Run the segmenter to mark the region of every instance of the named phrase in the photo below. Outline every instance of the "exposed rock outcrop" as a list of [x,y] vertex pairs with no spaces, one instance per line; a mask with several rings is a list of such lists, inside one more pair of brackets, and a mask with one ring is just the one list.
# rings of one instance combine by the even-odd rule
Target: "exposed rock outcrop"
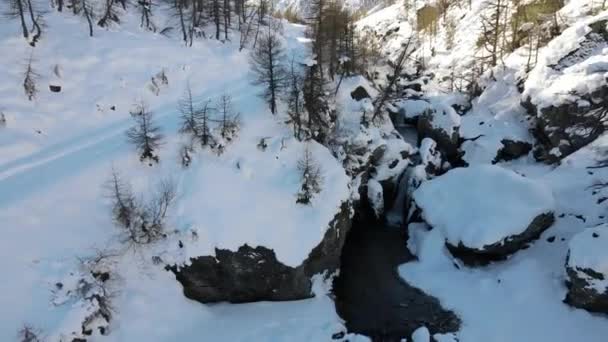
[[368,91],[362,86],[360,86],[351,92],[351,98],[357,101],[360,101],[367,98],[371,98]]
[[458,126],[449,127],[450,132],[444,127],[436,123],[438,115],[448,115],[445,113],[440,113],[433,111],[427,111],[418,118],[417,125],[419,139],[427,138],[431,138],[437,143],[437,147],[445,156],[450,163],[458,164],[463,154],[459,150],[460,138]]
[[311,287],[310,280],[299,270],[284,265],[277,260],[274,251],[263,247],[254,248],[244,244],[235,252],[227,250],[216,249],[216,256],[203,256],[191,260],[191,265],[182,267],[175,271],[177,279],[183,285],[185,297],[205,303],[226,301],[233,303],[240,303],[266,300],[270,301],[293,300],[311,297]]
[[498,149],[497,154],[493,162],[494,163],[504,161],[508,161],[516,159],[526,155],[532,150],[532,144],[522,141],[516,141],[507,139],[503,139],[500,143],[504,146],[499,150]]
[[216,249],[215,256],[203,256],[191,259],[190,265],[169,267],[183,287],[185,297],[204,303],[222,302],[241,303],[259,301],[282,301],[303,299],[313,297],[311,279],[313,275],[326,272],[330,274],[336,271],[340,265],[340,255],[348,232],[351,226],[352,209],[350,203],[346,202],[341,206],[340,210],[330,224],[322,240],[311,252],[306,260],[299,267],[289,267],[278,261],[273,250],[260,246],[254,248],[245,244],[235,251]]
[[608,226],[604,224],[600,226],[586,229],[573,237],[569,244],[569,249],[566,264],[568,293],[565,302],[575,307],[581,308],[593,312],[608,313],[608,248]]
[[[533,118],[535,123],[533,133],[538,140],[534,148],[534,155],[537,160],[549,163],[555,163],[593,141],[605,132],[608,103],[608,81],[605,76],[608,70],[603,60],[597,58],[608,45],[608,32],[606,28],[607,20],[600,20],[593,23],[570,28],[548,46],[557,53],[546,56],[532,71],[524,87],[524,100],[522,104]],[[567,42],[577,41],[575,48],[568,50],[560,46],[572,46]],[[583,36],[577,37],[575,32],[588,32]]]

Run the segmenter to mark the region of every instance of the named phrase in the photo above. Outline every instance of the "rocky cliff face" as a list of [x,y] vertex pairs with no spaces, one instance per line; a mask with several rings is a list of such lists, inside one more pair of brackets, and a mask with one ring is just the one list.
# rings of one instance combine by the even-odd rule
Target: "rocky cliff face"
[[328,228],[323,239],[311,252],[307,259],[299,267],[289,267],[277,260],[274,251],[263,246],[253,247],[244,244],[236,251],[216,249],[215,256],[202,256],[191,259],[191,264],[184,266],[174,266],[170,267],[183,287],[185,296],[203,303],[222,302],[240,303],[260,301],[282,301],[303,299],[313,297],[311,277],[316,274],[323,273],[330,274],[336,271],[340,266],[340,256],[345,239],[351,227],[352,209],[351,203],[345,201]]

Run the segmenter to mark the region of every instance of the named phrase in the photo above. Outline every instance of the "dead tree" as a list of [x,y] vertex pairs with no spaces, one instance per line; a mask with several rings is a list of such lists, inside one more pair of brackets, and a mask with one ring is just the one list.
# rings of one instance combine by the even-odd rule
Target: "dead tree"
[[402,49],[399,55],[392,68],[392,75],[389,76],[389,82],[382,90],[381,94],[376,100],[374,104],[374,113],[372,117],[372,121],[377,120],[380,116],[384,107],[392,92],[402,72],[405,65],[405,62],[409,59],[413,52],[412,46],[413,42],[413,37],[410,36],[407,41],[403,44]]
[[219,116],[219,121],[218,119],[220,135],[223,139],[227,141],[231,141],[238,132],[239,128],[239,114],[235,112],[233,108],[231,96],[224,94],[219,99],[217,105],[217,109]]
[[106,27],[112,22],[119,23],[120,21],[116,7],[116,0],[105,0],[104,4],[103,13],[100,19],[97,24],[102,27]]
[[212,146],[216,143],[211,132],[210,122],[211,124],[210,113],[212,110],[209,100],[201,102],[195,98],[189,85],[188,84],[186,90],[178,104],[178,108],[181,118],[181,122],[180,133],[189,135],[191,139],[191,145],[195,142],[199,143],[202,147],[208,146]]
[[112,202],[112,211],[114,220],[119,227],[123,229],[125,242],[136,244],[146,244],[154,242],[164,237],[165,220],[169,208],[176,196],[176,190],[175,183],[170,180],[164,180],[157,184],[155,191],[147,201],[137,200],[131,189],[130,184],[123,181],[118,173],[114,171],[106,186],[108,195]]
[[136,5],[140,13],[140,27],[144,28],[153,32],[156,32],[156,26],[152,20],[152,10],[155,5],[151,0],[137,0]]
[[112,202],[112,214],[114,222],[118,225],[126,229],[130,229],[137,210],[136,199],[129,184],[124,181],[119,173],[114,169],[112,171],[111,177],[105,185],[108,196]]
[[159,162],[159,158],[155,151],[161,146],[163,139],[163,135],[160,133],[161,129],[153,121],[153,114],[147,108],[146,103],[140,103],[132,114],[135,121],[136,125],[127,131],[127,137],[130,142],[134,144],[140,154],[140,159],[142,162],[146,160],[157,163]]
[[28,59],[24,74],[24,80],[23,85],[25,94],[28,98],[31,102],[37,95],[38,91],[36,83],[39,76],[39,74],[34,70],[33,65],[33,50],[32,50]]
[[297,203],[306,205],[310,204],[315,195],[321,192],[323,179],[322,171],[318,163],[313,157],[308,145],[307,145],[302,156],[298,161],[297,166],[301,180],[301,185],[300,190],[297,195]]
[[294,59],[292,58],[289,76],[289,87],[287,97],[287,103],[288,109],[287,113],[289,117],[289,122],[293,128],[294,137],[299,140],[303,140],[306,136],[307,129],[305,128],[306,118],[306,110],[304,105],[304,101],[302,93],[303,78],[296,68]]
[[42,14],[35,9],[32,3],[32,0],[25,0],[27,4],[30,18],[32,25],[32,33],[30,45],[34,47],[40,38],[42,34],[42,28],[41,24],[42,18]]
[[88,25],[89,31],[89,36],[93,38],[93,21],[95,18],[95,13],[94,6],[89,3],[89,0],[80,0],[82,10],[82,14],[83,16],[86,20]]
[[[30,45],[33,46],[38,42],[43,32],[42,13],[36,9],[31,0],[7,0],[8,4],[8,8],[3,15],[9,19],[19,19],[20,24],[23,37],[28,40]],[[28,18],[29,20],[29,25],[33,26],[28,30]]]
[[284,48],[279,38],[269,30],[269,32],[261,37],[258,45],[251,54],[251,64],[255,77],[254,84],[264,86],[264,91],[262,95],[270,107],[271,113],[276,115],[277,109],[277,102],[281,93],[284,88],[287,75],[286,71],[283,65],[284,58]]
[[491,67],[496,66],[506,52],[506,48],[505,46],[507,43],[505,38],[507,27],[506,12],[507,14],[508,4],[507,0],[493,0],[488,3],[487,12],[481,16],[482,33],[478,40],[477,45],[483,48],[488,55],[484,58]]
[[17,19],[18,17],[20,23],[23,36],[27,41],[29,38],[29,32],[26,21],[26,6],[25,2],[28,0],[8,0],[8,10],[4,11],[4,16],[10,19]]
[[18,337],[18,341],[21,342],[41,342],[43,341],[41,337],[40,338],[41,333],[39,329],[35,328],[30,325],[26,324],[19,331],[17,335]]

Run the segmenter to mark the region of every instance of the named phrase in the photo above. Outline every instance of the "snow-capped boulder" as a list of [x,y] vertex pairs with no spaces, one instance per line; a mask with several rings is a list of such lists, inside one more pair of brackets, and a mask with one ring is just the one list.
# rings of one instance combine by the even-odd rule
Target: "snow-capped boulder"
[[223,302],[240,303],[260,301],[278,301],[295,300],[313,297],[312,284],[312,276],[323,273],[332,274],[340,267],[340,256],[347,234],[351,227],[352,210],[350,203],[345,202],[331,223],[322,240],[310,253],[307,259],[300,265],[296,267],[287,266],[278,260],[273,250],[262,246],[254,248],[246,244],[234,251],[216,248],[214,256],[203,256],[191,259],[189,265],[169,267],[183,287],[184,295],[189,298],[204,303]]
[[537,159],[550,163],[556,162],[591,142],[601,135],[605,130],[605,109],[608,95],[608,32],[606,27],[607,21],[600,16],[601,19],[593,19],[570,27],[548,45],[539,58],[539,62],[531,72],[524,86],[523,104],[536,121],[534,133],[538,141],[534,154]]
[[215,257],[211,256],[205,256],[193,259],[191,265],[181,268],[176,274],[178,280],[182,283],[186,297],[205,303],[226,301],[233,303],[240,303],[267,300],[277,301],[286,300],[293,300],[311,297],[311,287],[310,280],[302,274],[298,274],[297,270],[278,262],[273,251],[264,247],[254,248],[244,244],[235,252],[227,250],[216,249]]
[[554,222],[554,199],[551,190],[541,183],[523,177],[509,170],[493,165],[480,165],[454,169],[439,177],[424,183],[412,194],[416,205],[421,211],[422,218],[432,227],[441,231],[445,238],[448,249],[467,264],[482,264],[494,260],[500,260],[517,251],[536,238]]
[[369,179],[367,189],[368,200],[372,210],[375,215],[377,219],[381,218],[383,214],[385,209],[384,200],[384,193],[382,185],[378,181],[374,179]]
[[441,153],[437,149],[437,143],[433,139],[429,138],[424,138],[420,144],[419,152],[422,166],[423,164],[427,173],[435,175],[442,167],[443,161],[442,163]]
[[594,312],[608,313],[608,225],[604,224],[597,227],[586,229],[576,235],[570,240],[566,268],[568,279],[567,283],[569,291],[565,301],[570,305],[588,310]]
[[450,162],[456,162],[460,159],[459,142],[460,138],[459,131],[461,120],[460,116],[456,112],[451,106],[443,104],[438,104],[433,106],[432,110],[425,111],[418,119],[417,126],[419,138],[424,138],[428,137],[436,141],[438,147]]

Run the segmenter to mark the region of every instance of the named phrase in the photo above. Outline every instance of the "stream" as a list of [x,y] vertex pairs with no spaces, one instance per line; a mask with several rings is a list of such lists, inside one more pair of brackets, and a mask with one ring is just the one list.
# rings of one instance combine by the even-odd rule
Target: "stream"
[[[450,311],[444,310],[437,299],[410,285],[398,275],[397,267],[402,264],[416,260],[415,256],[410,253],[407,247],[406,228],[401,224],[389,224],[365,218],[366,214],[358,213],[354,217],[353,226],[347,237],[342,251],[340,272],[333,282],[337,313],[344,319],[348,331],[368,336],[376,342],[400,341],[405,338],[409,339],[413,331],[424,325],[433,333],[443,333],[458,330],[460,322],[457,316]],[[413,127],[400,127],[399,131],[407,142],[417,146],[417,136]],[[398,222],[403,220],[403,198],[393,205],[393,209],[386,216],[397,216]],[[384,220],[397,223],[394,219]]]

